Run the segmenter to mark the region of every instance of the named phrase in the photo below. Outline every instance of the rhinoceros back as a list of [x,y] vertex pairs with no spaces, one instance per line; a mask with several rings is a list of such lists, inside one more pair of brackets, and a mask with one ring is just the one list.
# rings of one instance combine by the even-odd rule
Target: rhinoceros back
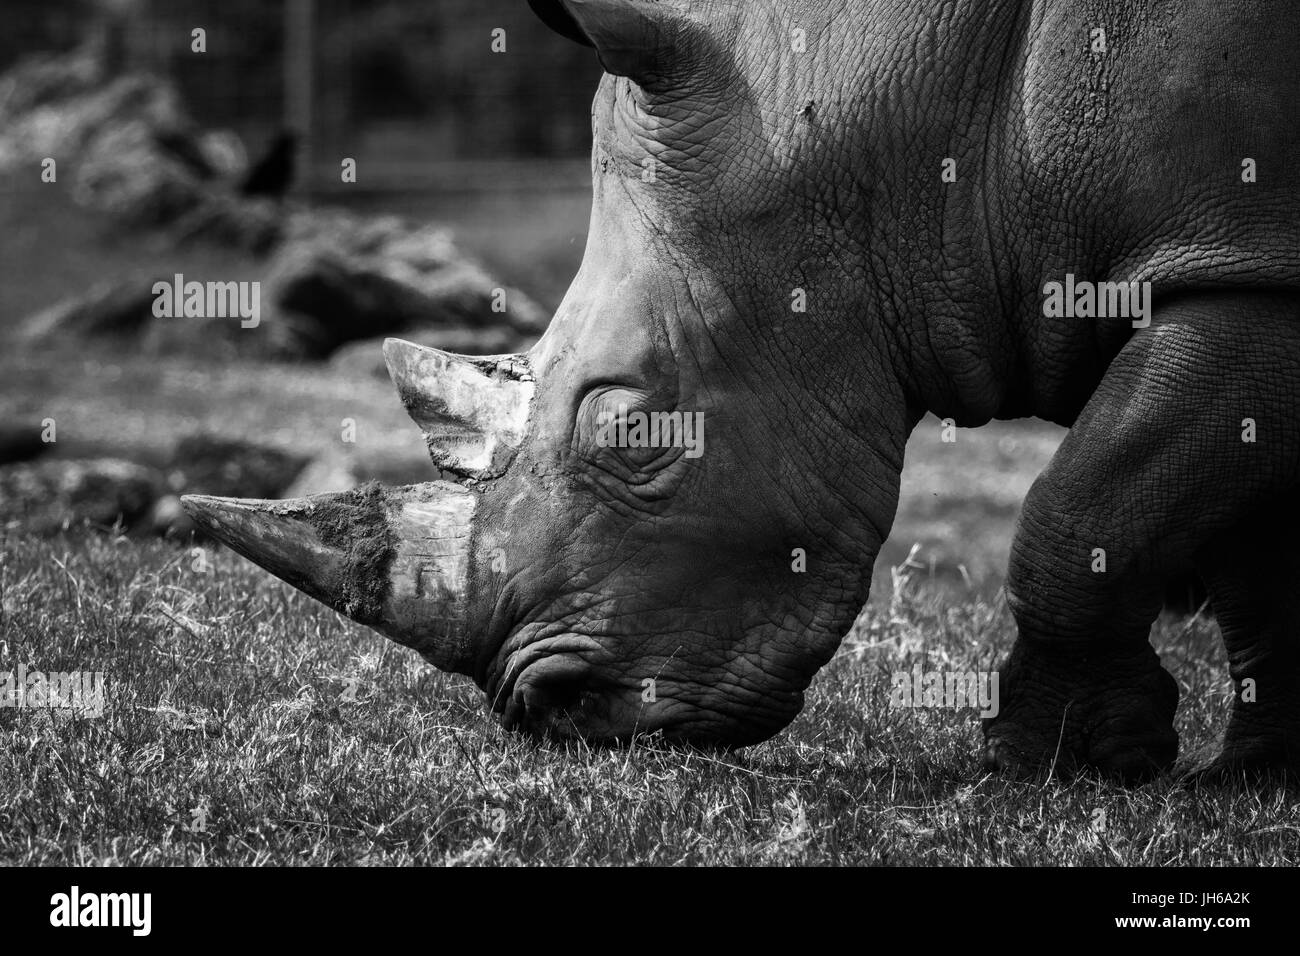
[[1038,0],[1028,23],[1021,90],[1012,138],[1018,156],[1034,247],[1048,257],[1047,273],[1083,270],[1098,278],[1152,282],[1157,298],[1200,287],[1255,286],[1300,288],[1300,73],[1296,51],[1300,43],[1300,5],[1293,0],[1259,0],[1229,4],[1218,0],[1093,2]]

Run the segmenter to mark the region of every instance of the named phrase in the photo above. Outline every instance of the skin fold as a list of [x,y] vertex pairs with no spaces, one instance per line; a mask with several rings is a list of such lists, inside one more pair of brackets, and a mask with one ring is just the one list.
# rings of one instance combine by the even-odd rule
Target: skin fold
[[[926,411],[966,426],[1031,415],[1074,427],[1025,504],[1006,583],[1020,638],[1003,670],[1001,711],[985,728],[988,765],[1012,772],[1094,767],[1134,780],[1170,765],[1178,749],[1172,723],[1178,692],[1147,639],[1168,576],[1196,571],[1208,584],[1239,690],[1254,681],[1254,701],[1238,699],[1220,766],[1296,764],[1300,739],[1294,558],[1283,550],[1297,477],[1300,343],[1300,71],[1294,69],[1300,10],[1293,1],[1031,0],[693,0],[533,0],[532,7],[563,34],[593,46],[607,72],[593,100],[593,212],[584,262],[545,336],[520,363],[536,381],[524,433],[493,474],[477,479],[463,621],[474,642],[453,668],[472,675],[508,728],[610,741],[657,729],[669,737],[737,746],[774,735],[800,712],[807,683],[832,654],[867,599],[872,563],[893,522],[906,440]],[[1151,319],[1045,317],[1043,286],[1069,274],[1088,281],[1151,282]],[[689,458],[680,447],[610,447],[598,438],[603,421],[634,411],[702,414],[703,454]],[[1256,422],[1257,440],[1243,442],[1243,419]],[[1093,571],[1095,548],[1106,551],[1106,571]]]

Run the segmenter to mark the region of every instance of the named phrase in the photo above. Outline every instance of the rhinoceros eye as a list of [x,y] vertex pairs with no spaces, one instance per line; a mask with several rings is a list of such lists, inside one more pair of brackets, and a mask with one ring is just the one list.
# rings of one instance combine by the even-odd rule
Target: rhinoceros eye
[[670,408],[656,408],[642,392],[616,387],[604,387],[587,394],[579,408],[575,440],[576,451],[583,459],[626,484],[657,497],[668,492],[675,481],[668,481],[666,472],[670,466],[686,457],[695,457],[702,446],[702,431],[694,415]]

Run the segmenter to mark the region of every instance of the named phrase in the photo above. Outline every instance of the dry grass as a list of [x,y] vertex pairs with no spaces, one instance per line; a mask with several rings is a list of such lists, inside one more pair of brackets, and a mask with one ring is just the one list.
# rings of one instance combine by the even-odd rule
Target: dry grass
[[[83,719],[48,710],[0,710],[0,862],[11,864],[797,863],[802,864],[1281,864],[1300,860],[1295,796],[1276,790],[1187,791],[1174,775],[1129,791],[1092,779],[1019,784],[981,774],[976,757],[978,730],[972,711],[896,710],[886,706],[890,674],[923,659],[934,669],[983,670],[1005,649],[1013,628],[998,601],[939,599],[926,583],[905,583],[892,605],[872,606],[811,689],[806,710],[775,740],[731,755],[676,749],[650,738],[616,750],[533,741],[506,734],[489,721],[472,684],[433,672],[413,655],[340,617],[225,551],[215,552],[205,573],[181,546],[73,533],[51,541],[10,536],[3,541],[0,654],[4,666],[105,672],[109,706],[101,719]],[[1205,753],[1225,712],[1228,686],[1213,624],[1168,621],[1159,626],[1159,646],[1185,691],[1178,718],[1186,749]],[[1105,832],[1093,831],[1098,809],[1105,812]],[[194,833],[195,812],[203,808],[206,826]]]

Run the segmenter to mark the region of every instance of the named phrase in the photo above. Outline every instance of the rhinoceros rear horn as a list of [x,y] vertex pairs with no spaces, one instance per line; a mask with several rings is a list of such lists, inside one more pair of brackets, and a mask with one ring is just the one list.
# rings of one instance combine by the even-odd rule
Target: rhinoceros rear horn
[[642,86],[661,84],[683,74],[682,65],[695,43],[693,37],[699,35],[694,22],[661,0],[529,0],[529,4],[540,19],[558,33],[583,44],[595,47],[602,66],[608,73],[628,77]]
[[388,369],[406,409],[424,434],[432,458],[438,466],[461,477],[480,479],[500,476],[523,440],[535,386],[526,358],[517,355],[477,357],[462,356],[396,339],[387,339],[383,348]]
[[348,492],[277,501],[185,496],[181,504],[202,528],[237,552],[316,599],[414,649],[440,669],[469,674],[476,654],[466,622],[471,554],[471,524],[477,495],[455,483],[436,482],[388,489],[372,484]]

